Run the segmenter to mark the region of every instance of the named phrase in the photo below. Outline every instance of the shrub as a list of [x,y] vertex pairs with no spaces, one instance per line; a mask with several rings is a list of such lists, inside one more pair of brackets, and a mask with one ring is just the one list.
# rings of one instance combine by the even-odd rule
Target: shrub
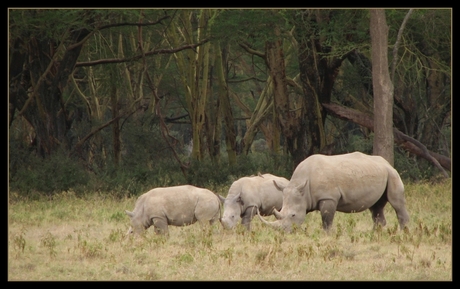
[[236,164],[232,166],[229,165],[227,159],[223,158],[219,163],[206,159],[199,162],[196,161],[192,162],[190,168],[187,172],[187,183],[203,187],[209,186],[216,183],[219,184],[230,184],[237,179],[244,176],[255,175],[258,173],[268,173],[289,178],[292,173],[285,168],[292,168],[292,162],[289,156],[275,156],[268,152],[258,152],[245,155],[238,155]]
[[79,193],[83,191],[89,180],[89,174],[78,161],[70,157],[62,151],[59,151],[48,158],[44,159],[31,152],[27,161],[23,166],[15,168],[15,171],[10,171],[9,180],[10,189],[18,192],[29,193],[33,191],[37,191],[51,195],[57,192],[66,191],[72,189]]

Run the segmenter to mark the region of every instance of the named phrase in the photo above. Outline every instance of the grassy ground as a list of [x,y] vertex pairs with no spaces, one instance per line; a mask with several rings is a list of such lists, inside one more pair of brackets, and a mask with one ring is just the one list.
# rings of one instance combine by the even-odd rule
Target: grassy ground
[[[232,231],[224,231],[219,223],[204,229],[197,224],[186,227],[170,227],[170,238],[155,235],[151,227],[142,239],[124,238],[129,225],[129,219],[123,211],[134,209],[135,198],[121,200],[98,194],[93,194],[84,198],[77,198],[71,193],[64,193],[50,200],[45,199],[37,201],[17,200],[14,194],[10,192],[8,232],[8,280],[229,280],[452,280],[452,185],[450,180],[434,185],[428,183],[406,184],[406,195],[407,207],[411,218],[408,231],[402,232],[398,230],[396,216],[389,203],[386,208],[387,226],[373,231],[370,211],[354,214],[337,213],[331,233],[327,234],[322,231],[320,214],[316,212],[308,214],[303,225],[292,234],[286,234],[264,226],[256,217],[253,221],[251,232],[246,232],[240,227]],[[226,194],[227,187],[222,187],[218,193]]]

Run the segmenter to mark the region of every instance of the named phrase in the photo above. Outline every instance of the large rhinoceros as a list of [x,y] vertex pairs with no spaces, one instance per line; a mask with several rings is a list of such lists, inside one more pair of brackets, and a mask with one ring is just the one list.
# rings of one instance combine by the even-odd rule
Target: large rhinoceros
[[225,229],[232,229],[241,219],[241,224],[249,230],[251,221],[259,208],[261,214],[265,216],[272,215],[274,208],[279,210],[282,206],[283,199],[282,194],[275,186],[273,182],[274,181],[281,185],[287,185],[289,181],[287,179],[269,174],[257,175],[259,176],[243,177],[233,182],[229,189],[228,194],[226,198],[219,196],[224,205],[224,210],[221,222]]
[[168,234],[168,225],[179,226],[184,226],[193,224],[197,221],[204,224],[208,222],[211,224],[220,218],[221,210],[221,203],[219,197],[211,191],[203,188],[199,188],[191,185],[180,185],[182,186],[162,187],[155,188],[145,193],[138,198],[133,212],[125,211],[127,215],[131,218],[131,226],[128,233],[139,234],[153,225],[157,234]]
[[312,211],[319,210],[322,218],[323,229],[329,231],[336,211],[347,213],[361,212],[367,209],[371,210],[374,227],[379,224],[383,226],[387,223],[384,214],[384,207],[388,201],[396,212],[401,230],[409,220],[409,216],[405,206],[404,186],[398,173],[385,159],[379,156],[371,156],[358,152],[345,154],[332,156],[320,155],[312,155],[300,163],[295,170],[287,186],[277,185],[283,192],[283,206],[281,211],[273,211],[277,220],[273,222],[268,222],[259,215],[262,222],[289,232],[294,224],[301,225],[307,213]]

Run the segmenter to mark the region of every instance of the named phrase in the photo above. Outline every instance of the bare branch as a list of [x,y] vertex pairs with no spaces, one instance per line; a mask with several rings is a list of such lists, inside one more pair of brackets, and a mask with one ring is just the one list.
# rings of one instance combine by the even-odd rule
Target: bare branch
[[167,15],[153,22],[130,22],[126,22],[110,24],[99,27],[98,31],[99,30],[101,30],[114,27],[127,26],[148,26],[155,25],[160,23],[164,20],[171,17]]
[[165,16],[154,22],[140,23],[141,22],[135,23],[126,22],[110,24],[102,26],[90,32],[83,40],[68,47],[67,50],[71,50],[77,47],[82,45],[96,32],[105,29],[114,27],[129,26],[148,26],[155,25],[160,23],[164,20],[168,18],[170,18],[170,16]]
[[177,123],[176,121],[180,119],[182,119],[190,116],[189,115],[188,113],[180,116],[174,117],[164,117],[164,121],[170,123]]
[[89,133],[75,145],[74,150],[74,152],[80,153],[82,147],[84,143],[98,132],[104,128],[108,126],[119,119],[125,115],[120,115],[112,119],[98,127],[94,129]]
[[172,54],[183,50],[195,48],[209,41],[209,39],[206,39],[195,44],[184,45],[180,47],[172,49],[163,49],[153,50],[133,57],[127,58],[121,58],[103,59],[94,61],[84,62],[80,62],[76,63],[75,67],[83,67],[92,66],[111,63],[119,63],[135,61],[140,59],[145,56],[149,56],[161,54]]
[[[38,92],[38,90],[51,70],[51,69],[55,64],[57,59],[60,54],[61,53],[57,53],[62,49],[63,45],[63,44],[62,40],[61,42],[56,50],[56,51],[49,63],[46,69],[40,77],[36,84],[33,86],[33,90],[29,97],[18,114],[18,116],[19,116],[23,115],[25,111],[35,97]],[[68,35],[69,31],[67,30],[63,35],[61,38],[63,39]]]
[[266,82],[266,80],[261,79],[254,77],[248,77],[248,78],[236,80],[228,80],[228,83],[236,83],[245,82],[251,80],[255,80],[259,82]]
[[406,15],[404,19],[398,32],[397,39],[394,45],[393,52],[393,61],[391,67],[391,79],[393,82],[397,61],[398,61],[398,57],[397,52],[399,48],[400,42],[403,32],[404,29],[409,18],[409,17],[413,11],[413,10],[411,7]]
[[253,49],[249,47],[250,46],[246,43],[244,43],[240,42],[239,45],[249,53],[260,57],[264,59],[266,58],[266,54],[259,51]]

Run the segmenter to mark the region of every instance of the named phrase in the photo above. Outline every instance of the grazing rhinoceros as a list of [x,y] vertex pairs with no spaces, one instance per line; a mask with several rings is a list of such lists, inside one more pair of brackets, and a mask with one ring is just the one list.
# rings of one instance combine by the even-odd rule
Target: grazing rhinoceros
[[282,206],[283,199],[282,194],[275,186],[273,182],[274,181],[281,185],[287,185],[289,181],[287,179],[269,174],[257,175],[259,176],[243,177],[232,183],[226,198],[219,196],[224,204],[224,210],[221,222],[224,228],[229,229],[233,228],[241,218],[241,223],[250,231],[250,223],[257,211],[258,207],[261,214],[267,216],[273,214],[273,209],[275,208],[279,210]]
[[198,221],[203,224],[207,222],[211,224],[220,218],[221,203],[219,197],[209,190],[189,185],[180,185],[182,186],[164,187],[155,188],[140,196],[136,202],[134,212],[126,211],[127,215],[131,218],[131,226],[128,233],[140,234],[149,227],[153,225],[157,234],[168,234],[168,225],[179,226],[183,226],[192,224]]
[[379,156],[371,156],[358,152],[330,156],[322,155],[312,155],[300,163],[295,170],[287,186],[277,185],[283,192],[283,206],[281,211],[274,210],[275,217],[279,220],[268,222],[259,215],[260,219],[265,223],[289,232],[294,224],[301,225],[307,213],[316,210],[320,210],[324,231],[330,229],[336,211],[347,213],[361,212],[367,209],[371,210],[374,227],[379,224],[383,226],[387,223],[384,214],[384,207],[388,201],[396,212],[401,230],[409,220],[409,216],[405,207],[404,186],[398,173],[385,159]]

